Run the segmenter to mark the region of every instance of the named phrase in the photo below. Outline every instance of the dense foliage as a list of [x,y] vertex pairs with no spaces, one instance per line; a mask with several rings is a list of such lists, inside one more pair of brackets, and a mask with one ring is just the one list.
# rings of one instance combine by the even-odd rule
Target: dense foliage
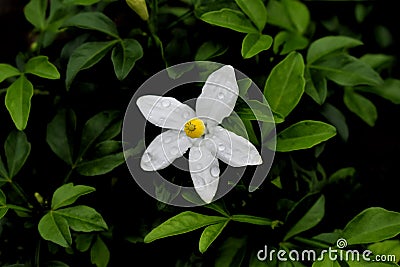
[[[115,266],[140,264],[170,266],[397,266],[400,259],[400,218],[396,182],[398,169],[399,131],[396,126],[400,109],[400,88],[396,28],[389,23],[394,7],[367,1],[341,2],[283,0],[187,0],[173,1],[151,0],[31,0],[23,4],[18,22],[23,26],[9,38],[26,42],[2,51],[0,67],[1,125],[0,139],[5,148],[0,150],[0,266]],[[268,105],[252,99],[247,106],[240,103],[234,108],[245,127],[231,131],[244,131],[255,146],[265,145],[276,152],[270,173],[259,188],[249,190],[250,175],[246,174],[228,195],[210,204],[192,208],[170,206],[152,199],[135,183],[125,165],[125,157],[141,157],[144,147],[140,144],[123,152],[121,134],[124,112],[132,96],[142,83],[159,71],[175,64],[192,61],[213,61],[230,65],[246,74],[262,91],[273,113],[275,124],[263,111]],[[317,252],[330,248],[361,251],[370,250],[374,255],[395,255],[397,260],[385,262],[337,260],[326,257],[318,261],[278,261],[276,253],[272,260],[259,261],[256,254],[265,247],[282,251],[313,249]],[[262,132],[270,130],[276,126],[276,143],[264,139]],[[242,98],[246,98],[250,80],[238,80]],[[172,166],[163,173],[171,179],[175,178]],[[190,180],[188,173],[179,172],[178,180]],[[190,92],[175,97],[191,96]]]

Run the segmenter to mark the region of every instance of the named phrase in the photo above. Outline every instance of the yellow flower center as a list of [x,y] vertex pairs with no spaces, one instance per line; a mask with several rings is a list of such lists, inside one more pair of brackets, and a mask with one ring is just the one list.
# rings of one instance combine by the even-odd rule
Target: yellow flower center
[[184,130],[187,136],[191,137],[192,138],[198,138],[202,136],[204,134],[205,130],[205,125],[203,121],[201,119],[197,118],[194,118],[185,123]]

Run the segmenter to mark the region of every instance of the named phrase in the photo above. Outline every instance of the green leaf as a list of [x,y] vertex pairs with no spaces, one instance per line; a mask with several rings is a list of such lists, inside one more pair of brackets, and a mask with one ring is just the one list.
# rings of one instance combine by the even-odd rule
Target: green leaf
[[369,65],[358,59],[349,55],[345,54],[335,54],[325,58],[314,65],[308,67],[321,71],[321,72],[329,79],[342,86],[369,85],[378,85],[383,84],[383,80],[376,71],[372,69]]
[[224,221],[226,222],[222,222],[207,226],[203,231],[200,238],[199,243],[199,252],[204,253],[208,248],[215,240],[221,233],[226,226],[228,224],[229,220]]
[[243,40],[241,53],[244,59],[250,58],[254,56],[262,51],[269,49],[272,44],[273,40],[271,36],[253,33],[248,33]]
[[95,191],[95,188],[89,186],[81,185],[77,185],[75,186],[71,183],[67,183],[69,184],[65,184],[57,189],[53,194],[51,206],[53,211],[54,210],[59,209],[59,208],[73,204],[79,197],[90,193]]
[[228,49],[228,47],[216,42],[212,41],[207,41],[202,44],[198,49],[195,56],[195,60],[198,61],[203,61],[211,59],[219,56],[225,53]]
[[[8,178],[9,176],[4,164],[2,160],[1,155],[0,156],[0,178]],[[0,182],[0,188],[1,186],[1,180]]]
[[328,103],[325,103],[322,108],[321,113],[332,125],[334,125],[337,130],[338,134],[344,141],[348,141],[349,131],[348,126],[346,122],[346,119],[342,112],[338,109],[332,105]]
[[103,231],[108,229],[107,225],[101,215],[97,211],[90,207],[82,205],[72,207],[60,209],[52,212],[66,219],[70,228],[76,231],[86,232],[99,231]]
[[[285,152],[310,148],[331,138],[336,135],[336,129],[331,125],[319,121],[305,120],[306,121],[301,121],[290,126],[284,130],[278,133],[276,140],[277,142],[276,147],[276,151],[281,152]],[[268,143],[267,141],[267,146],[273,148],[273,143]]]
[[66,78],[66,86],[68,90],[72,82],[79,71],[90,68],[101,60],[108,52],[119,40],[111,40],[113,41],[101,42],[89,42],[85,43],[77,48],[72,54],[69,60],[67,65]]
[[273,68],[266,82],[264,89],[264,94],[268,103],[273,111],[285,117],[293,110],[298,103],[304,91],[305,83],[304,76],[304,63],[301,54],[292,51],[288,56]]
[[143,50],[139,42],[133,39],[124,39],[116,46],[114,48],[112,52],[112,61],[114,66],[114,70],[116,75],[119,80],[124,80],[134,66],[136,61],[143,57]]
[[20,75],[21,74],[19,70],[12,66],[8,64],[2,64],[4,63],[0,64],[0,83],[4,81],[4,80],[14,76]]
[[249,108],[242,107],[237,110],[236,112],[242,119],[251,120],[256,120],[266,122],[274,122],[278,123],[282,122],[281,118],[278,116],[273,116],[270,108],[268,105],[257,100],[247,100],[246,103],[249,107]]
[[353,90],[349,88],[345,88],[344,98],[344,102],[349,110],[356,114],[358,116],[371,127],[375,125],[375,122],[378,116],[377,110],[374,104],[369,100],[361,95],[357,93]]
[[349,177],[353,177],[356,171],[353,167],[347,167],[338,170],[331,175],[330,176],[328,179],[329,182],[332,183],[336,182],[340,180],[345,179]]
[[327,89],[327,83],[326,79],[322,73],[308,68],[306,68],[305,71],[305,76],[306,82],[305,87],[305,91],[314,101],[320,105],[321,105],[325,102],[327,95],[328,90]]
[[95,148],[95,155],[99,157],[105,156],[116,153],[120,151],[122,151],[122,141],[110,140],[105,140],[107,141],[103,141],[97,144]]
[[38,225],[39,232],[43,239],[53,242],[61,246],[66,247],[70,247],[72,243],[71,233],[68,227],[68,224],[66,219],[56,214],[52,210],[45,215],[41,219]]
[[273,41],[273,49],[274,53],[282,55],[284,55],[296,50],[302,50],[302,49],[306,48],[309,42],[307,38],[299,34],[300,33],[285,31],[280,31],[275,37]]
[[76,245],[76,249],[81,252],[83,252],[87,251],[90,247],[92,243],[94,236],[94,234],[82,233],[80,233],[80,234],[76,236],[75,241]]
[[6,197],[2,190],[0,190],[0,219],[4,217],[8,210],[9,209],[6,204]]
[[226,8],[217,11],[213,11],[205,13],[200,17],[200,19],[210,24],[231,29],[232,30],[244,33],[257,33],[258,31],[242,12]]
[[371,243],[378,242],[397,236],[400,232],[400,213],[391,211],[378,207],[372,207],[366,209],[353,218],[345,227],[343,231],[342,235],[347,241],[348,245],[361,244]]
[[270,0],[269,2],[268,0],[267,10],[268,12],[267,23],[276,26],[286,29],[290,31],[296,31],[295,26],[293,25],[286,8],[283,2],[282,2],[275,0]]
[[398,262],[400,258],[400,240],[386,240],[384,241],[372,244],[368,246],[368,250],[372,251],[374,255],[393,255],[396,257],[397,261]]
[[37,56],[30,59],[29,60],[24,67],[25,73],[28,73],[33,74],[40,77],[48,79],[58,79],[60,78],[60,74],[57,69],[53,64],[48,61],[48,57],[46,56]]
[[46,140],[48,144],[54,153],[61,159],[71,166],[73,165],[73,141],[70,139],[75,130],[76,121],[76,117],[74,112],[66,109],[60,109],[56,115],[48,125],[47,128]]
[[145,243],[149,243],[158,239],[181,234],[189,232],[197,229],[202,227],[226,221],[226,217],[216,216],[209,216],[196,213],[190,211],[186,211],[179,214],[169,219],[161,224],[155,228],[145,236],[144,241]]
[[358,90],[375,94],[388,100],[395,104],[400,104],[400,80],[396,79],[388,78],[390,79],[385,80],[383,84],[376,86],[367,86],[356,89]]
[[99,31],[118,39],[119,37],[117,29],[115,23],[107,16],[100,12],[82,12],[84,13],[79,13],[65,21],[62,25],[62,27],[73,27],[71,26],[92,30]]
[[245,223],[249,223],[250,224],[268,226],[266,225],[271,225],[273,221],[267,218],[260,217],[248,215],[232,215],[231,218],[234,221]]
[[372,257],[367,261],[364,260],[363,257],[360,257],[360,261],[351,261],[353,260],[346,261],[349,267],[396,267],[396,266],[398,267],[399,265],[393,262],[376,261],[375,263],[372,258]]
[[8,136],[5,142],[4,146],[5,154],[7,159],[8,173],[10,179],[14,177],[20,170],[25,163],[30,153],[31,145],[28,141],[26,136],[24,132],[18,131],[12,131]]
[[117,111],[103,111],[98,113],[92,117],[86,122],[82,131],[82,134],[79,154],[78,158],[82,157],[86,152],[89,147],[100,137],[117,118],[120,112]]
[[303,3],[299,1],[295,0],[282,0],[282,2],[284,6],[289,18],[297,32],[301,33],[305,32],[309,24],[310,20],[310,14],[308,9],[306,5]]
[[33,86],[31,82],[23,75],[22,75],[8,87],[5,99],[5,104],[17,129],[20,130],[24,130],[26,127],[30,111],[31,103],[31,99],[33,95]]
[[[284,238],[284,242],[285,241],[292,237],[296,235],[312,228],[318,224],[322,219],[325,213],[325,198],[322,194],[314,203],[315,195],[311,195],[305,197],[298,203],[296,205],[293,209],[288,216],[288,221],[292,219],[296,221],[294,225],[289,229]],[[299,218],[295,218],[300,214],[298,213],[304,214]],[[307,211],[303,213],[305,208]]]
[[27,20],[36,28],[42,31],[45,29],[46,25],[46,13],[48,2],[47,0],[31,0],[24,8],[24,14]]
[[99,235],[98,235],[95,242],[94,243],[91,248],[90,254],[91,258],[91,263],[94,264],[98,267],[105,267],[108,265],[110,258],[110,252],[108,248],[104,242],[100,237]]
[[331,53],[362,45],[363,43],[359,40],[344,36],[326,36],[315,41],[311,44],[307,52],[306,60],[308,65],[309,65],[318,60]]
[[241,266],[243,260],[245,255],[246,249],[246,239],[244,238],[228,237],[223,244],[219,247],[218,256],[215,261],[214,267],[224,267],[228,266],[233,267],[237,267]]
[[326,256],[328,254],[325,254],[323,260],[318,260],[313,263],[312,267],[341,267],[341,265],[336,261],[331,260],[330,257]]
[[379,71],[390,66],[394,63],[395,57],[391,56],[392,55],[378,54],[366,54],[361,57],[360,56],[360,60],[366,63],[376,70]]
[[108,155],[103,157],[88,161],[85,161],[77,165],[77,170],[81,175],[88,176],[93,176],[105,174],[111,171],[125,162],[124,153],[125,152],[121,152],[116,154]]
[[263,30],[267,20],[267,11],[265,6],[262,0],[235,0],[235,1],[240,8],[251,20],[256,26],[260,32]]
[[87,6],[95,4],[101,1],[102,0],[65,0],[62,2],[66,5],[69,4],[76,5],[80,5]]

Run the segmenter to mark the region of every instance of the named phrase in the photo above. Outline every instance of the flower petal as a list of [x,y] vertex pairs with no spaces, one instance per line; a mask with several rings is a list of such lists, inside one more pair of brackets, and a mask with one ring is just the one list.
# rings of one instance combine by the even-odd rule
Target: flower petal
[[174,98],[170,97],[164,97],[152,95],[147,95],[140,97],[137,101],[137,105],[144,116],[148,121],[155,125],[163,128],[179,130],[184,126],[185,122],[194,117],[195,117],[195,113],[192,108],[187,105],[182,103]]
[[216,156],[221,160],[231,166],[236,167],[240,167],[248,165],[258,165],[262,164],[262,159],[259,153],[253,144],[243,137],[238,135],[219,126],[215,127],[210,135],[211,139],[214,141],[217,148],[216,151]]
[[182,156],[192,144],[190,140],[183,132],[174,130],[169,130],[162,133],[155,138],[150,144],[147,148],[143,155],[141,159],[141,168],[146,171],[153,171],[162,169],[166,167],[172,163],[176,159]]
[[239,92],[234,70],[232,66],[226,65],[211,74],[208,78],[203,88],[201,93],[196,102],[196,113],[198,117],[214,120],[219,124],[226,117],[230,115],[234,108]]
[[219,177],[219,173],[220,173],[218,161],[210,150],[205,146],[201,145],[192,147],[189,152],[189,167],[194,186],[196,191],[199,195],[206,203],[210,203],[215,195],[218,187]]

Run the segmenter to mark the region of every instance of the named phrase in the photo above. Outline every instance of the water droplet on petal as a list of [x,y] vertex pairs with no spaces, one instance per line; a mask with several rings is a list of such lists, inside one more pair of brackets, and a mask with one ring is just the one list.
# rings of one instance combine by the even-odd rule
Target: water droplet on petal
[[162,106],[165,108],[169,107],[171,103],[170,102],[169,100],[163,100],[162,102]]
[[218,150],[220,151],[224,151],[225,149],[225,145],[221,144],[218,146]]
[[183,118],[186,119],[188,119],[190,115],[191,114],[187,111],[186,110],[183,114]]
[[213,166],[212,168],[211,166],[210,173],[213,177],[218,177],[219,175],[220,170],[218,166]]
[[196,150],[193,150],[191,153],[191,159],[189,160],[195,161],[199,160],[201,156],[201,155],[200,151]]
[[222,99],[221,100],[224,98],[224,94],[221,92],[220,91],[217,95],[218,99]]
[[165,121],[165,119],[164,118],[160,118],[159,121],[159,123],[163,125]]
[[173,156],[177,155],[179,151],[178,148],[174,147],[172,148],[171,148],[170,152]]
[[142,158],[144,163],[145,161],[146,163],[150,162],[152,158],[150,154],[149,153],[145,153]]
[[196,167],[197,170],[201,170],[203,167],[203,165],[201,164],[197,164]]

